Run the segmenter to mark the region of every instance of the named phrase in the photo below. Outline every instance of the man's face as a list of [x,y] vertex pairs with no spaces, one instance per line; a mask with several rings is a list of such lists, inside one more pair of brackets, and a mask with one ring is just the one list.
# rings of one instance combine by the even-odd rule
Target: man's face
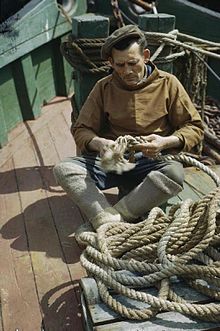
[[140,46],[135,41],[128,49],[124,50],[118,50],[114,48],[112,50],[112,56],[109,60],[111,64],[113,69],[117,72],[120,77],[127,85],[131,86],[135,86],[141,81],[144,76],[145,72],[145,64],[149,59],[150,53],[148,49],[144,50],[143,54],[140,53]]

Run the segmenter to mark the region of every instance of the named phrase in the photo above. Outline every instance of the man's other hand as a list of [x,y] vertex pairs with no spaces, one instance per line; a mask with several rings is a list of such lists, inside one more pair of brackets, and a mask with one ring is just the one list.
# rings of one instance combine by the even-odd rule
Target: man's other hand
[[116,143],[112,140],[99,137],[95,137],[89,142],[88,146],[90,150],[98,152],[100,155],[100,157],[102,157],[108,147],[116,145],[114,144]]
[[175,136],[172,136],[164,137],[154,134],[142,137],[146,140],[146,143],[139,144],[135,145],[133,149],[136,151],[141,151],[145,157],[155,157],[163,150],[171,148],[178,148],[181,146],[181,142],[179,138]]

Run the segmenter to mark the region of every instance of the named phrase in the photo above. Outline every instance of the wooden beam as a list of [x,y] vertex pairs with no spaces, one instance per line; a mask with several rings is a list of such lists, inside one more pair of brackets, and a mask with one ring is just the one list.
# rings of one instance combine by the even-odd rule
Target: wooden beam
[[40,102],[38,89],[36,83],[35,73],[33,67],[31,56],[32,55],[28,54],[15,61],[12,65],[13,74],[18,98],[20,105],[21,113],[24,120],[30,120],[34,119],[40,115],[42,102]]
[[4,144],[6,144],[8,140],[7,134],[7,130],[4,117],[3,107],[0,99],[0,148],[4,146]]
[[[146,14],[140,15],[138,20],[139,26],[141,29],[147,32],[160,32],[167,33],[175,29],[175,16],[161,13],[162,14]],[[168,62],[170,63],[164,63],[158,64],[159,69],[172,73],[173,70],[173,66],[172,62]],[[159,57],[164,57],[171,54],[173,49],[169,46],[165,46],[162,51],[159,55]],[[155,52],[159,45],[151,45],[149,42],[149,48],[152,54],[151,55]],[[155,64],[157,60],[156,58],[155,62]]]
[[[72,35],[76,38],[92,38],[90,39],[99,38],[106,38],[109,33],[109,19],[106,17],[98,15],[88,15],[84,15],[78,16],[73,19]],[[98,79],[104,76],[100,74],[83,73],[77,69],[75,72],[74,90],[75,92],[75,101],[77,112],[79,112],[89,93]]]

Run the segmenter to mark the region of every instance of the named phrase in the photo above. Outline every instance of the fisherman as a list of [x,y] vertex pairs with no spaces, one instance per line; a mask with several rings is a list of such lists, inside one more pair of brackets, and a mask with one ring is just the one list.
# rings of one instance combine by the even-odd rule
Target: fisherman
[[[114,31],[105,41],[101,50],[101,58],[109,62],[112,68],[112,73],[97,82],[83,105],[76,122],[71,129],[77,146],[81,152],[81,156],[69,157],[54,167],[54,173],[58,182],[86,216],[92,229],[97,230],[103,223],[124,221],[132,222],[146,215],[149,210],[164,203],[170,198],[178,194],[183,189],[184,173],[182,164],[174,160],[166,161],[160,161],[154,158],[159,154],[186,152],[198,152],[203,138],[203,127],[201,118],[183,87],[174,75],[160,70],[150,61],[150,52],[147,47],[144,33],[136,25],[127,25]],[[137,146],[138,152],[134,153],[135,167],[131,170],[118,174],[113,171],[105,172],[101,165],[101,158],[108,147],[114,146],[116,138],[123,135],[144,136],[146,143],[141,143]],[[110,205],[102,191],[114,187],[119,187],[119,200],[114,206]]]

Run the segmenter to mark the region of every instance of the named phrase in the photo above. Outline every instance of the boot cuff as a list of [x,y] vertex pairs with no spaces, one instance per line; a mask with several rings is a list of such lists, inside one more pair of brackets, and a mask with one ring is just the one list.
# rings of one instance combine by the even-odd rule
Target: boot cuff
[[177,183],[159,171],[151,171],[147,177],[162,191],[167,194],[172,195],[172,196],[178,194],[183,189],[182,186]]

